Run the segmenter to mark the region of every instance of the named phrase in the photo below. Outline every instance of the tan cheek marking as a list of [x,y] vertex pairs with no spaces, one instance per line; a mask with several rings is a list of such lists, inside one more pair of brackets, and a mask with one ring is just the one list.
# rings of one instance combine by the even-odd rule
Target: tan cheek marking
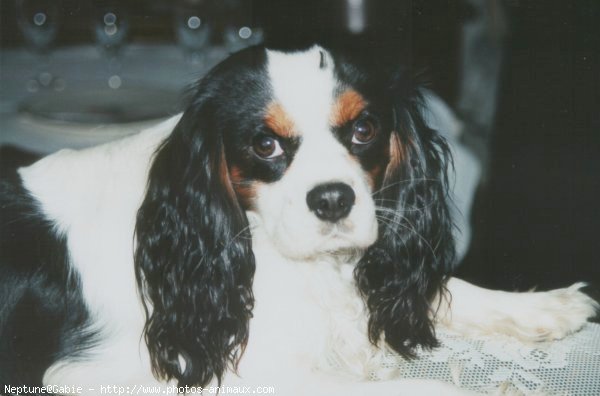
[[392,133],[390,137],[390,146],[389,150],[390,152],[390,166],[395,167],[393,168],[398,168],[402,162],[404,157],[403,147],[401,143],[397,133]]
[[232,182],[234,185],[240,182],[242,178],[242,174],[240,168],[236,166],[232,166],[230,170],[230,173]]
[[382,167],[379,165],[377,165],[367,172],[368,174],[368,182],[370,187],[372,191],[376,188],[374,187],[379,184],[379,179],[382,173]]
[[337,99],[333,106],[330,118],[330,121],[333,126],[341,126],[354,119],[365,109],[367,103],[363,97],[357,92],[353,90],[345,90]]
[[244,209],[249,209],[253,208],[254,202],[256,195],[256,191],[258,186],[258,182],[247,182],[243,180],[242,172],[240,168],[236,166],[232,166],[230,171],[232,184],[239,201]]
[[276,134],[287,139],[298,135],[294,122],[284,109],[279,103],[273,102],[268,107],[264,119],[265,125],[269,128]]
[[253,209],[256,195],[257,183],[252,182],[247,185],[240,185],[235,187],[236,192],[241,205],[245,209]]
[[[368,184],[372,191],[373,191],[375,187],[378,183],[382,172],[382,167],[379,165],[375,165],[373,168],[365,172],[366,174],[366,180]],[[355,156],[349,153],[348,152],[347,159],[356,163],[359,167],[363,167],[362,166],[359,159]]]
[[219,159],[218,168],[219,176],[222,184],[225,188],[229,196],[233,199],[235,199],[235,195],[234,188],[232,184],[232,181],[225,157],[224,149],[225,148],[221,147],[221,155]]
[[397,133],[393,131],[390,137],[389,156],[389,162],[386,171],[385,177],[391,176],[390,173],[398,169],[403,161],[405,156],[403,146]]

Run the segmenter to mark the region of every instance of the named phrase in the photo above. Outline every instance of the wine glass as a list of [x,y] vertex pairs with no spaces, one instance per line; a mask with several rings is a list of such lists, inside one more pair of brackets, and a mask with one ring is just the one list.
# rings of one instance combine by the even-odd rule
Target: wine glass
[[37,63],[38,70],[35,76],[27,82],[27,88],[30,92],[34,92],[40,89],[44,89],[54,86],[58,89],[63,86],[62,80],[55,78],[50,71],[50,49],[57,35],[60,18],[61,2],[58,0],[17,0],[15,4],[16,10],[17,24],[27,44],[32,51],[38,54],[40,59]]
[[235,52],[249,46],[256,45],[263,41],[263,29],[256,25],[254,17],[253,3],[251,1],[237,0],[222,0],[224,26],[223,33],[223,42],[230,52]]
[[211,24],[211,10],[210,5],[206,1],[192,0],[184,0],[179,2],[175,10],[174,17],[174,24],[177,41],[184,51],[188,60],[193,64],[201,63],[204,59],[204,50],[209,43],[212,29]]
[[97,43],[100,47],[108,60],[108,66],[109,76],[107,81],[110,88],[116,89],[120,88],[122,81],[120,76],[121,64],[122,48],[129,34],[129,26],[128,9],[125,2],[121,1],[98,1],[93,4],[92,18],[94,35]]

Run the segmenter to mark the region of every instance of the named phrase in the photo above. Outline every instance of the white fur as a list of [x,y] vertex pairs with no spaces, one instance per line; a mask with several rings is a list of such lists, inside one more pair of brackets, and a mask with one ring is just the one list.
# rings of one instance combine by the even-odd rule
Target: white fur
[[566,288],[543,292],[529,292],[519,293],[491,290],[478,287],[456,278],[451,278],[447,285],[449,293],[442,301],[438,315],[438,322],[464,335],[497,335],[502,334],[512,336],[528,342],[560,339],[580,329],[587,319],[593,316],[598,307],[595,301],[579,291],[586,284],[578,283]]
[[44,382],[50,384],[76,384],[94,385],[128,381],[137,376],[148,376],[149,364],[146,348],[140,346],[144,317],[136,287],[133,262],[135,216],[145,191],[150,160],[157,146],[172,130],[180,117],[176,116],[153,128],[119,141],[80,151],[64,150],[45,158],[31,166],[20,170],[25,187],[41,202],[43,213],[56,223],[58,233],[66,235],[72,268],[80,275],[83,295],[94,321],[94,330],[100,330],[103,343],[91,351],[92,358],[89,363],[57,362],[45,374]]
[[[369,186],[359,166],[349,158],[342,146],[331,136],[327,124],[335,84],[331,68],[319,69],[319,48],[290,56],[269,51],[269,73],[275,94],[302,131],[303,141],[293,164],[279,182],[260,188],[257,211],[248,213],[252,228],[253,248],[257,263],[253,289],[256,301],[247,348],[239,367],[239,373],[227,372],[223,385],[274,386],[280,395],[395,395],[462,394],[467,393],[449,385],[433,381],[404,380],[368,382],[369,372],[377,369],[383,352],[369,344],[366,332],[367,312],[353,284],[352,272],[356,257],[350,254],[324,254],[330,251],[365,248],[375,240],[377,230]],[[57,224],[57,232],[67,236],[72,267],[81,277],[84,298],[94,319],[94,328],[102,330],[102,342],[91,350],[87,360],[63,360],[48,369],[44,377],[44,384],[94,387],[99,395],[99,385],[146,385],[158,383],[151,374],[147,349],[142,341],[143,313],[136,287],[133,264],[135,215],[144,195],[152,153],[173,128],[180,116],[124,140],[82,151],[62,151],[20,171],[26,186],[41,203],[44,213]],[[532,339],[558,338],[581,327],[593,310],[593,303],[574,288],[539,294],[517,294],[489,291],[452,279],[448,285],[453,297],[451,305],[441,302],[441,322],[464,333],[476,326],[482,333],[533,334]],[[306,206],[306,193],[316,184],[341,180],[356,189],[356,204],[343,227],[323,228]],[[497,313],[501,313],[503,327],[498,325]],[[539,320],[544,326],[541,332],[535,327]]]
[[[253,289],[255,294],[255,306],[250,324],[250,339],[240,364],[238,374],[227,372],[223,384],[232,385],[256,386],[267,384],[274,386],[278,395],[374,395],[430,395],[433,391],[446,395],[470,394],[469,392],[436,381],[418,380],[390,380],[396,372],[385,372],[380,367],[386,351],[370,344],[366,334],[366,309],[354,285],[352,274],[354,261],[349,262],[333,255],[305,260],[298,260],[287,257],[279,251],[256,214],[249,213],[253,237],[253,249],[257,263]],[[384,381],[372,382],[369,375],[377,371]],[[294,279],[290,283],[281,279]]]

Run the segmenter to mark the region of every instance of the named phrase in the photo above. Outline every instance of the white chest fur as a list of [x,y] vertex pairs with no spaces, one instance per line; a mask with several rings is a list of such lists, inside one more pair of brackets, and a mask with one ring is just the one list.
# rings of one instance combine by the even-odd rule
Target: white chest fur
[[[250,340],[240,367],[240,375],[248,375],[257,369],[266,370],[266,364],[256,366],[256,362],[270,361],[282,367],[301,366],[321,370],[347,374],[354,378],[367,378],[382,354],[369,343],[366,332],[367,324],[366,308],[355,286],[352,273],[355,259],[336,259],[332,256],[301,261],[291,260],[280,255],[267,239],[259,226],[253,225],[253,249],[256,260],[256,271],[253,288],[256,300],[253,319],[250,324]],[[279,372],[280,367],[271,368]]]

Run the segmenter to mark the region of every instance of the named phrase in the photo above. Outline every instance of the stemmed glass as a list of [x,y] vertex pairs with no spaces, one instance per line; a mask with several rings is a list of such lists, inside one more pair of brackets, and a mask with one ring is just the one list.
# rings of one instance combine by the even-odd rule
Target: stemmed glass
[[50,71],[50,50],[58,32],[58,28],[60,20],[61,2],[58,0],[16,0],[16,15],[19,29],[23,35],[27,44],[33,51],[39,55],[40,60],[37,64],[38,71],[35,77],[29,80],[27,84],[27,89],[32,92],[51,87],[60,90],[64,85],[61,79],[55,78]]
[[230,52],[235,52],[241,49],[249,46],[258,44],[263,41],[263,29],[256,25],[256,21],[254,20],[253,5],[251,1],[239,0],[224,0],[222,4],[224,25],[223,36],[224,43]]
[[204,58],[204,51],[209,42],[212,28],[210,20],[212,15],[210,5],[206,1],[198,0],[181,0],[176,7],[174,15],[174,26],[177,40],[179,44],[183,49],[189,62],[196,64],[203,62]]
[[97,43],[100,47],[108,60],[108,72],[109,70],[108,84],[110,88],[116,89],[120,88],[122,81],[120,76],[121,66],[122,47],[126,41],[129,31],[129,25],[128,10],[123,1],[100,1],[93,3],[92,18],[94,36]]

